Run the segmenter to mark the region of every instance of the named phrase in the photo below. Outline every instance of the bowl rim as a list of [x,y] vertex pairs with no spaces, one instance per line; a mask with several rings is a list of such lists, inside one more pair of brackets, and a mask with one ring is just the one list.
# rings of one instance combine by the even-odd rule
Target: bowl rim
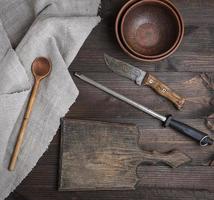
[[[181,26],[180,21],[178,15],[173,9],[173,8],[164,2],[159,0],[142,0],[144,1],[139,1],[130,6],[126,11],[123,16],[122,19],[120,27],[120,31],[121,33],[122,39],[126,46],[134,53],[139,56],[143,56],[142,55],[148,58],[154,58],[161,57],[167,54],[173,49],[174,49],[178,42],[180,38],[181,30]],[[168,50],[156,55],[145,55],[138,52],[131,47],[126,38],[124,34],[124,26],[126,18],[130,12],[131,12],[139,6],[145,3],[157,3],[157,5],[159,5],[163,6],[163,7],[168,9],[168,11],[170,11],[176,19],[176,23],[178,27],[178,31],[177,34],[176,39]]]
[[119,27],[121,19],[124,13],[129,7],[129,6],[141,1],[144,1],[142,0],[131,0],[127,2],[126,2],[119,11],[116,18],[115,25],[115,31],[117,40],[119,44],[119,45],[125,53],[133,58],[138,60],[140,61],[153,62],[162,60],[168,57],[176,51],[180,45],[182,41],[184,34],[184,24],[183,19],[181,15],[178,10],[173,3],[167,0],[161,0],[163,1],[171,6],[172,8],[177,14],[178,15],[181,26],[181,32],[180,37],[174,49],[171,49],[171,52],[169,52],[164,56],[153,58],[149,58],[142,55],[141,56],[137,55],[136,55],[127,48],[123,43],[121,38],[120,35]]

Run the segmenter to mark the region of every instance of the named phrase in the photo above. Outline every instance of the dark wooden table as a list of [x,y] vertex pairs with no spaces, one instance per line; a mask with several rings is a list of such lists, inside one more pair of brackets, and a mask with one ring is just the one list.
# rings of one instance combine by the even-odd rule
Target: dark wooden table
[[[101,14],[103,20],[94,30],[83,46],[75,60],[69,68],[71,74],[75,71],[82,72],[97,81],[152,108],[161,113],[172,113],[180,118],[184,119],[192,125],[212,134],[205,126],[206,118],[214,112],[214,16],[214,0],[172,0],[183,15],[185,23],[185,37],[178,51],[169,58],[161,62],[155,63],[143,63],[132,59],[123,53],[116,41],[114,34],[114,20],[119,9],[126,0],[103,0]],[[213,159],[214,155],[213,147],[201,148],[191,140],[168,129],[162,129],[159,122],[112,97],[74,78],[80,92],[77,102],[71,107],[69,112],[66,117],[80,119],[94,119],[103,121],[116,122],[135,123],[142,127],[142,133],[140,139],[141,146],[146,150],[156,150],[164,152],[175,148],[186,153],[191,156],[193,160],[188,166],[184,166],[173,170],[165,166],[147,166],[139,167],[138,172],[141,176],[141,184],[137,187],[136,191],[108,191],[86,192],[57,192],[59,156],[59,143],[60,137],[59,132],[55,137],[44,155],[39,161],[37,165],[28,176],[8,199],[23,200],[33,200],[54,199],[63,200],[70,199],[74,200],[117,199],[147,199],[151,200],[155,199],[159,200],[164,199],[176,200],[180,199],[184,200],[189,199],[214,199],[214,167],[208,166],[208,162]],[[182,111],[177,111],[172,104],[157,95],[150,89],[138,87],[130,81],[114,74],[108,70],[104,63],[103,56],[104,52],[140,67],[142,69],[152,72],[181,94],[187,97],[187,103]],[[204,72],[208,72],[203,77],[199,76]]]

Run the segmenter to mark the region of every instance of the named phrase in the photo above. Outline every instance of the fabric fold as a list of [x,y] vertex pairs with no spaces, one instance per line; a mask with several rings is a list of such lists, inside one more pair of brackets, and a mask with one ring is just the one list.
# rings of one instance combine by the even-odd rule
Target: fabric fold
[[9,94],[18,93],[23,91],[30,90],[31,86],[30,86],[28,78],[24,68],[20,62],[18,57],[16,53],[13,49],[10,48],[0,63],[0,72],[1,70],[0,77],[0,95],[5,94]]
[[[3,26],[0,26],[0,35],[5,38],[1,43],[5,43],[2,48],[0,46],[0,68],[2,73],[0,75],[0,128],[1,132],[0,143],[0,199],[6,198],[27,175],[36,164],[39,159],[48,147],[60,124],[60,118],[64,116],[75,101],[78,95],[78,91],[68,71],[69,66],[77,54],[87,37],[95,26],[99,23],[100,18],[96,16],[100,1],[94,0],[59,0],[55,1],[47,0],[35,0],[29,1],[22,0],[18,8],[13,7],[19,0],[10,1],[11,5],[0,0],[0,4],[9,10],[8,17],[3,19]],[[34,80],[31,71],[31,65],[34,59],[40,56],[48,58],[52,64],[52,71],[50,75],[42,81],[40,88],[26,132],[26,135],[18,159],[16,168],[14,172],[10,172],[7,170],[10,159],[23,117]],[[12,35],[23,35],[25,30],[16,29],[11,31],[10,27],[10,13],[11,15],[11,22],[16,24],[12,24],[11,27],[18,27],[18,25],[29,28],[25,35],[19,43],[19,38],[11,39]],[[14,16],[19,16],[20,12],[19,7],[23,12],[26,7],[26,13],[22,13],[24,17],[20,21],[14,22]],[[31,20],[32,26],[29,27],[29,21],[25,18],[28,14]],[[18,42],[18,46],[14,49],[11,47]],[[29,14],[30,10],[34,10],[34,14]],[[0,19],[2,15],[0,8]],[[37,17],[35,20],[33,16]]]

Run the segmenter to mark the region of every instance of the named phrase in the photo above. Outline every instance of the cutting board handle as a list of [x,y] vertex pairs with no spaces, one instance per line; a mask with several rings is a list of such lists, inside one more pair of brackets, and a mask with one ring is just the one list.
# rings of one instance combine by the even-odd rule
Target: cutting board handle
[[161,153],[157,151],[153,151],[151,152],[142,150],[143,158],[145,161],[149,160],[153,162],[153,164],[162,163],[163,163],[173,168],[176,168],[189,162],[191,162],[191,158],[185,154],[177,150],[173,150],[169,152],[165,153]]

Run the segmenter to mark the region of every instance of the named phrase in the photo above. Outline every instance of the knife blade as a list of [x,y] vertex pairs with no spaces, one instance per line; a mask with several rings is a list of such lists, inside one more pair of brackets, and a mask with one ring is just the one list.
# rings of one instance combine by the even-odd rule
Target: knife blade
[[201,146],[213,145],[214,142],[212,138],[207,134],[188,125],[175,119],[170,115],[166,116],[166,117],[136,102],[130,99],[125,96],[118,93],[91,79],[81,74],[75,73],[74,74],[75,76],[88,83],[105,92],[136,108],[163,122],[164,127],[169,127],[193,139],[197,141],[198,141]]
[[171,101],[179,110],[182,108],[185,102],[185,98],[182,97],[176,93],[165,84],[157,78],[149,73],[146,72],[130,64],[114,58],[106,54],[104,54],[105,63],[112,71],[133,81],[139,86],[144,85],[148,86],[154,90],[155,92]]

